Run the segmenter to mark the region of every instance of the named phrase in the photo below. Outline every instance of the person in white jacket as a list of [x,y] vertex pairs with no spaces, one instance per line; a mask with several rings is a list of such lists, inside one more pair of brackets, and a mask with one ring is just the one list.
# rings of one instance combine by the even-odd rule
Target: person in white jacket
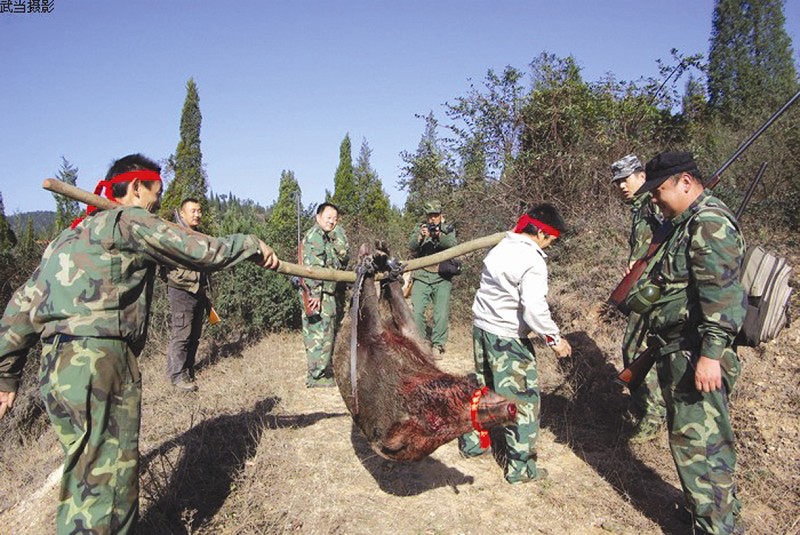
[[[537,467],[535,445],[539,430],[540,393],[535,353],[528,335],[533,331],[560,357],[569,357],[572,351],[570,345],[552,318],[546,298],[548,291],[548,275],[545,250],[564,232],[565,223],[555,207],[549,204],[540,204],[521,216],[513,232],[509,232],[488,254],[484,260],[480,285],[473,302],[473,343],[476,374],[481,388],[487,387],[517,403],[517,423],[503,427],[506,446],[501,454],[506,458],[505,479],[512,484],[544,479],[548,476],[546,470]],[[466,457],[474,457],[485,453],[489,444],[488,432],[477,429],[459,438],[460,453]],[[480,397],[480,388],[475,397]]]

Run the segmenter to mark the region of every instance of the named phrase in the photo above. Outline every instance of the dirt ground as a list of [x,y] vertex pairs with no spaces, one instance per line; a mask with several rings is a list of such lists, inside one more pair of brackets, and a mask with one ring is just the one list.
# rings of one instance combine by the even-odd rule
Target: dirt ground
[[[347,534],[385,533],[422,534],[548,533],[682,534],[690,531],[675,512],[683,499],[664,436],[643,445],[629,445],[625,437],[631,430],[627,394],[610,380],[617,364],[616,345],[621,323],[590,311],[573,316],[566,331],[576,353],[570,361],[559,363],[549,349],[537,347],[542,389],[542,429],[538,444],[539,463],[549,471],[549,480],[515,486],[505,483],[501,469],[490,454],[470,461],[460,457],[455,442],[448,443],[420,462],[405,465],[378,458],[355,427],[336,388],[308,389],[304,388],[304,354],[299,333],[274,334],[249,348],[224,347],[202,358],[198,375],[199,392],[192,394],[173,392],[163,377],[166,356],[158,354],[143,360],[144,396],[142,446],[141,533],[314,533]],[[762,351],[741,350],[746,369],[732,403],[740,452],[739,481],[748,533],[800,533],[800,401],[797,350],[800,346],[800,329],[795,325]],[[45,429],[38,439],[0,453],[0,533],[51,533],[53,526],[60,453],[52,433]],[[441,368],[458,374],[471,372],[471,347],[469,325],[455,324]]]

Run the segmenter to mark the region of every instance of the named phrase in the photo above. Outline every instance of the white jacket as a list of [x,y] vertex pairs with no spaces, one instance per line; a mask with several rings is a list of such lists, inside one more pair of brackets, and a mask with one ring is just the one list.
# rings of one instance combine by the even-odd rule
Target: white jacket
[[559,329],[552,318],[546,298],[548,291],[548,273],[545,260],[547,256],[537,243],[524,235],[509,232],[484,258],[480,287],[473,301],[474,326],[492,334],[507,338],[525,338],[532,331],[541,336],[547,345],[557,345],[560,340]]

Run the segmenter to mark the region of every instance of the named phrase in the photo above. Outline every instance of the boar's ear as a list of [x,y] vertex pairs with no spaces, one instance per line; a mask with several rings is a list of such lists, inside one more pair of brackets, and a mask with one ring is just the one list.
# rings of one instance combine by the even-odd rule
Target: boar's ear
[[388,256],[389,254],[389,247],[388,242],[387,242],[383,240],[376,240],[375,243],[376,250],[377,250],[383,253]]
[[367,256],[371,255],[373,250],[371,245],[367,243],[363,243],[359,248],[358,253],[358,259],[360,260]]
[[476,375],[473,371],[472,373],[471,372],[467,377],[468,385],[472,388],[477,389],[479,386]]

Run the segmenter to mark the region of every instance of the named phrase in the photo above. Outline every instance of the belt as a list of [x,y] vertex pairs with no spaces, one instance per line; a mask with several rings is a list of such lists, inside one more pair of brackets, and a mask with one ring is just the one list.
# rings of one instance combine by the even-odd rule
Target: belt
[[115,337],[91,336],[79,336],[60,333],[57,333],[53,335],[40,340],[46,344],[54,344],[57,340],[60,342],[69,342],[86,339],[111,340],[124,340],[123,338]]
[[688,351],[695,350],[698,346],[699,340],[686,329],[686,325],[682,323],[657,333],[649,333],[647,339],[647,346],[655,349],[658,355],[662,356],[681,350]]
[[53,344],[57,339],[61,342],[69,342],[81,339],[86,337],[81,336],[77,336],[59,333],[55,333],[57,334],[44,338],[42,338],[42,342],[46,344]]

